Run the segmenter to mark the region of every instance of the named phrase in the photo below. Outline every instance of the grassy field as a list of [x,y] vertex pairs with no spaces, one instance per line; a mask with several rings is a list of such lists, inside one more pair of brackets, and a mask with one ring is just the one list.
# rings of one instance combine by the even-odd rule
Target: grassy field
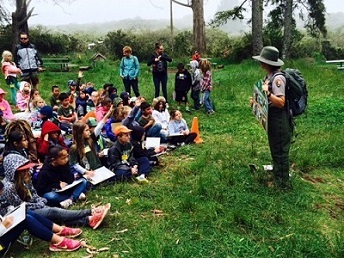
[[[199,118],[203,144],[182,147],[162,157],[165,166],[154,170],[147,185],[131,183],[103,185],[88,193],[89,203],[72,208],[89,207],[91,203],[111,202],[112,208],[110,215],[96,231],[85,227],[82,237],[90,244],[99,248],[110,247],[109,251],[100,253],[93,257],[220,257],[344,257],[344,175],[343,171],[344,159],[343,151],[344,99],[343,71],[337,71],[335,66],[324,65],[311,60],[300,60],[286,63],[285,67],[299,68],[307,79],[309,92],[309,107],[307,115],[297,119],[297,136],[291,150],[293,190],[284,191],[268,188],[264,183],[269,175],[261,169],[253,175],[247,166],[252,162],[260,166],[271,163],[266,134],[251,113],[248,101],[252,93],[253,83],[264,76],[264,72],[256,62],[250,60],[240,64],[232,64],[213,71],[214,87],[211,97],[215,104],[216,114],[208,117],[204,111],[194,111],[191,115],[183,114],[190,125],[194,115]],[[106,82],[113,82],[121,93],[123,87],[118,74],[118,63],[103,63],[85,73],[83,81],[93,81],[98,89]],[[48,249],[48,244],[35,239],[34,244],[30,250],[24,250],[18,243],[11,250],[12,257],[88,257],[85,248],[72,253],[51,253]],[[41,90],[47,101],[53,83],[66,90],[68,79],[76,79],[77,71],[66,73],[47,71],[41,74]],[[140,80],[140,92],[149,100],[153,98],[152,77],[144,64]],[[169,93],[173,88],[174,73],[169,77]],[[163,211],[160,216],[154,213],[154,209]],[[177,106],[171,101],[172,108]]]

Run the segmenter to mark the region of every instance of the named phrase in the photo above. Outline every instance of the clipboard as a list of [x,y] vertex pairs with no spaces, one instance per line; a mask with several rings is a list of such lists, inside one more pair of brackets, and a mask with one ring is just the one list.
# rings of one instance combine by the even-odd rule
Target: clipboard
[[146,137],[146,141],[145,144],[147,149],[152,148],[159,147],[160,145],[160,137]]
[[20,223],[25,220],[26,216],[26,203],[24,202],[12,210],[7,213],[7,214],[3,216],[3,221],[8,217],[13,217],[13,221],[12,225],[8,228],[6,230],[3,234],[3,235],[15,227]]
[[55,192],[63,192],[67,190],[72,188],[82,182],[82,179],[79,179],[72,182],[72,183],[65,186],[64,188],[56,190]]
[[[91,184],[96,185],[116,175],[110,170],[104,166],[103,166],[93,171],[95,172],[94,175],[89,181]],[[85,178],[85,175],[84,176]]]

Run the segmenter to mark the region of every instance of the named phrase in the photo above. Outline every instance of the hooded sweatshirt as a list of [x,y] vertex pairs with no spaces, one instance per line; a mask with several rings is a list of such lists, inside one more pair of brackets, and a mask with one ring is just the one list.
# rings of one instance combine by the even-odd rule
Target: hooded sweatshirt
[[[23,81],[21,83],[20,81],[20,86],[19,91],[18,91],[16,96],[17,106],[21,111],[25,111],[28,107],[29,100],[30,98],[30,94],[23,96],[23,91],[24,87],[27,82]],[[31,84],[30,87],[29,91],[31,91]]]
[[[6,199],[11,205],[16,206],[20,205],[23,201],[16,190],[14,178],[16,170],[21,166],[29,162],[29,160],[22,156],[18,154],[8,154],[4,159],[3,163],[5,172],[4,189],[4,195]],[[27,191],[29,192],[30,200],[25,200],[27,209],[32,210],[44,208],[47,201],[45,198],[39,197],[31,182],[25,184]]]
[[[57,125],[50,121],[47,121],[43,124],[40,138],[37,139],[37,150],[39,155],[44,156],[48,155],[49,153],[50,148],[54,147],[55,146],[60,146],[64,148],[68,149],[61,134],[61,130],[60,129]],[[53,132],[58,132],[60,133],[56,142],[49,139],[48,141],[44,140],[44,136],[48,133],[52,133]]]

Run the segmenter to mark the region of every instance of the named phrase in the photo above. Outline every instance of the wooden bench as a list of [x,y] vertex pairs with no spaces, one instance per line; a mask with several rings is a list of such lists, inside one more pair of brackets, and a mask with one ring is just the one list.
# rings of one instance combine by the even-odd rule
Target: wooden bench
[[48,57],[50,58],[42,58],[43,60],[43,65],[46,66],[60,66],[60,70],[64,72],[69,71],[69,66],[71,66],[70,62],[70,58],[68,57],[60,57],[52,58]]
[[344,70],[344,59],[342,60],[327,60],[326,63],[331,64],[336,63],[337,65],[337,69],[340,70]]

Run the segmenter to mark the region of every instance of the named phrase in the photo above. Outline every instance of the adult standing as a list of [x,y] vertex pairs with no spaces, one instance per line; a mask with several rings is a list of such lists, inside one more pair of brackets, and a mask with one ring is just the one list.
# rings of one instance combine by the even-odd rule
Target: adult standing
[[148,62],[147,63],[148,67],[152,65],[153,69],[152,70],[154,86],[155,86],[155,97],[156,99],[159,95],[160,97],[160,83],[162,88],[164,98],[166,99],[166,103],[168,102],[167,91],[167,83],[168,79],[167,68],[167,62],[172,62],[172,58],[167,55],[164,51],[164,48],[162,44],[156,42],[155,47],[155,52],[151,54],[151,56]]
[[42,71],[43,62],[34,44],[30,43],[28,34],[24,32],[20,32],[20,43],[16,47],[16,60],[17,66],[21,69],[22,73],[21,80],[24,81],[30,82],[34,89],[36,89],[39,82],[38,72]]
[[132,55],[132,48],[126,45],[123,49],[123,55],[124,55],[121,60],[120,67],[120,77],[122,78],[125,89],[125,91],[129,93],[130,96],[131,94],[131,87],[132,87],[136,97],[140,96],[140,95],[138,87],[138,77],[140,69],[138,58],[136,56]]
[[284,75],[274,75],[281,71],[281,67],[284,63],[279,57],[279,53],[278,49],[272,46],[265,46],[262,50],[259,56],[254,56],[252,57],[260,62],[261,66],[267,73],[264,79],[263,90],[266,94],[269,103],[268,112],[268,129],[267,131],[269,144],[273,165],[273,172],[276,186],[282,188],[290,188],[289,175],[289,153],[292,135],[292,124],[290,115],[288,109],[288,104],[286,98],[286,79]]

